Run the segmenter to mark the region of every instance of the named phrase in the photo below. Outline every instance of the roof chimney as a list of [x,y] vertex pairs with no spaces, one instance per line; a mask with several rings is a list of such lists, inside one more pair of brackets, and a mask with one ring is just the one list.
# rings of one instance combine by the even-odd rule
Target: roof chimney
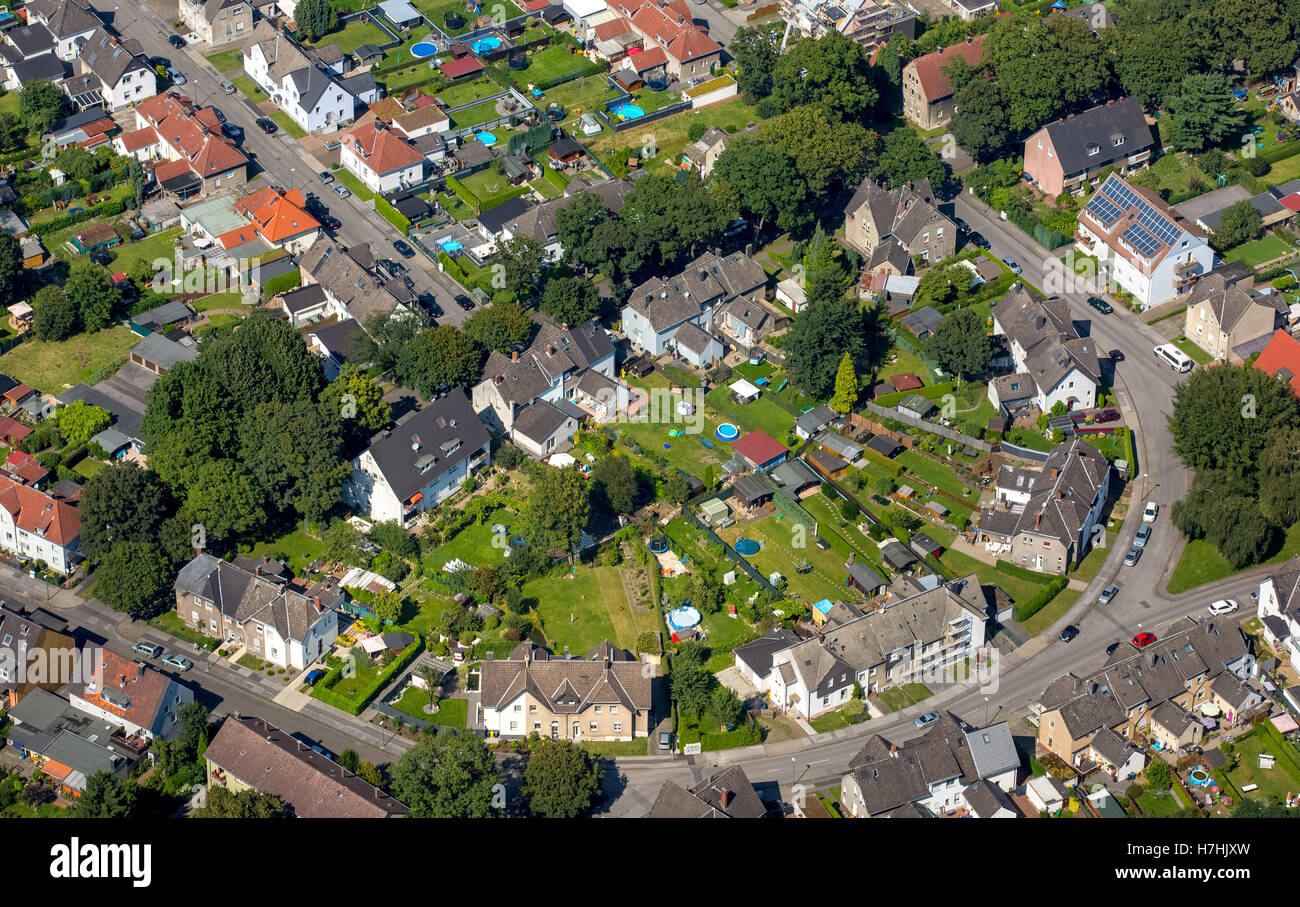
[[1035,518],[1035,529],[1040,528],[1041,524],[1041,517],[1042,515],[1040,511]]
[[725,788],[720,791],[720,800],[721,806],[725,808],[729,806],[734,797],[733,792]]
[[1053,468],[1051,471],[1051,478],[1056,478],[1059,476],[1060,472],[1059,468]]
[[518,361],[519,357],[518,351],[512,351],[511,357],[512,361]]

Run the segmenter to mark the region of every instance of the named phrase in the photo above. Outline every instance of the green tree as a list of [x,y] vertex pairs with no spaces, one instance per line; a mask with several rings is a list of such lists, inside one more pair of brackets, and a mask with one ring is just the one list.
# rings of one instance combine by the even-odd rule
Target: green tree
[[111,425],[112,418],[109,412],[100,407],[89,404],[82,400],[77,400],[59,410],[57,415],[60,432],[69,445],[82,444]]
[[589,503],[585,481],[576,469],[542,466],[527,499],[526,511],[531,524],[546,548],[558,548],[566,552],[574,552],[581,540],[581,534],[589,519]]
[[614,453],[599,458],[591,469],[592,489],[597,498],[611,514],[630,514],[635,508],[635,498],[637,490],[637,479],[630,461],[624,456]]
[[1239,135],[1245,121],[1245,114],[1237,105],[1231,94],[1231,85],[1225,75],[1211,72],[1188,74],[1179,84],[1177,93],[1167,101],[1170,108],[1169,139],[1177,150],[1201,151],[1209,146],[1218,144],[1233,136]]
[[1137,98],[1145,107],[1155,107],[1169,96],[1171,88],[1178,86],[1185,77],[1201,65],[1188,26],[1182,21],[1142,22],[1139,27],[1122,27],[1105,30],[1102,41],[1108,44],[1116,76],[1125,94]]
[[945,165],[920,136],[913,129],[901,128],[892,131],[885,138],[877,169],[878,175],[882,176],[892,185],[901,185],[906,183],[927,180],[934,189],[940,187],[947,176]]
[[1261,459],[1259,490],[1260,510],[1267,519],[1280,526],[1291,526],[1300,520],[1300,428],[1291,427],[1276,432]]
[[883,334],[877,310],[863,310],[857,301],[843,296],[817,299],[815,303],[810,280],[809,306],[796,315],[783,345],[787,355],[787,368],[794,383],[806,393],[814,397],[825,398],[831,396],[843,353],[849,353],[859,375],[872,372],[878,364]]
[[530,317],[515,302],[494,304],[478,309],[461,327],[465,335],[487,351],[507,353],[512,345],[528,340],[532,333],[534,325]]
[[579,746],[567,740],[544,739],[530,746],[521,792],[533,816],[573,819],[582,815],[600,800],[602,772],[596,760]]
[[842,414],[853,412],[856,405],[859,393],[859,385],[854,366],[852,354],[846,351],[841,358],[835,380],[835,391],[830,403],[831,408]]
[[486,818],[494,815],[493,799],[501,776],[499,767],[481,738],[469,731],[444,731],[432,736],[425,736],[404,753],[392,769],[392,789],[395,796],[409,807],[413,818]]
[[22,258],[20,244],[10,233],[0,232],[0,300],[10,302],[19,297],[22,284]]
[[347,748],[340,753],[337,761],[340,766],[346,770],[355,774],[360,766],[360,759],[356,751],[351,748]]
[[81,795],[75,799],[71,813],[75,818],[94,819],[122,819],[131,817],[136,801],[136,785],[132,782],[124,782],[106,771],[98,771],[88,777]]
[[671,694],[685,713],[697,716],[703,715],[708,707],[710,694],[716,679],[707,669],[707,649],[697,642],[691,641],[679,645],[677,651],[671,658],[669,676]]
[[79,507],[80,527],[79,544],[83,553],[90,559],[102,558],[116,543],[124,541],[146,543],[155,541],[161,525],[174,508],[170,494],[155,473],[128,462],[117,462],[95,474],[84,483]]
[[691,574],[690,587],[691,601],[703,614],[711,614],[719,612],[725,603],[725,592],[724,588],[712,571],[706,568],[699,567]]
[[595,287],[590,281],[575,277],[558,277],[549,280],[543,292],[540,309],[558,324],[566,324],[572,327],[586,322],[598,313],[600,305],[599,295]]
[[78,332],[80,325],[80,309],[76,301],[64,293],[63,288],[58,285],[48,285],[38,290],[32,300],[33,314],[33,335],[38,340],[51,342],[65,340]]
[[871,115],[879,99],[873,84],[869,62],[863,46],[837,31],[830,31],[819,38],[804,38],[791,45],[777,60],[773,70],[772,99],[780,113],[808,104],[820,106],[830,121],[865,122]]
[[163,609],[165,596],[170,589],[172,577],[168,560],[156,546],[148,542],[122,541],[115,544],[104,557],[96,573],[95,596],[113,609],[141,619],[153,616]]
[[186,505],[198,523],[204,527],[208,535],[220,539],[226,539],[253,531],[264,523],[267,515],[263,507],[264,501],[252,476],[235,461],[222,459],[206,462],[198,467],[194,484],[187,490]]
[[391,420],[391,406],[383,397],[383,392],[375,380],[364,373],[355,362],[347,362],[343,366],[335,380],[329,383],[320,394],[321,406],[327,411],[338,412],[345,435],[351,441],[365,441],[385,427]]
[[236,792],[230,791],[220,785],[210,784],[207,789],[205,806],[194,811],[193,816],[197,818],[230,819],[260,819],[293,818],[293,808],[275,796],[250,787]]
[[674,470],[665,481],[664,490],[664,498],[671,503],[679,505],[685,503],[690,495],[689,485],[684,475]]
[[772,92],[773,73],[780,54],[770,38],[768,29],[741,26],[734,34],[728,49],[736,62],[738,88],[748,104],[756,104]]
[[82,181],[89,181],[102,167],[102,159],[78,145],[70,145],[58,152],[54,159],[54,166],[71,178]]
[[[820,199],[834,194],[847,187],[855,187],[867,175],[882,146],[881,138],[857,122],[832,121],[821,106],[808,105],[797,107],[761,125],[759,140],[781,147],[793,162],[796,171],[806,184],[811,195]],[[912,134],[910,130],[896,130],[891,136],[902,133]],[[883,144],[888,148],[889,138]]]
[[415,388],[427,399],[432,399],[446,387],[470,387],[479,379],[483,357],[480,349],[471,339],[451,325],[439,325],[420,334],[403,350],[396,367],[398,379]]
[[601,273],[616,281],[623,279],[639,268],[641,264],[634,237],[620,217],[609,210],[595,193],[578,193],[571,204],[555,211],[557,238],[564,250],[563,261],[578,272],[588,274]]
[[1170,766],[1160,759],[1152,759],[1145,770],[1146,784],[1148,789],[1159,791],[1167,791],[1173,786],[1173,772]]
[[359,765],[355,773],[360,778],[376,788],[384,788],[386,784],[384,773],[370,761],[366,760]]
[[801,233],[813,222],[808,186],[798,173],[795,163],[783,148],[753,139],[739,138],[730,141],[716,163],[710,180],[722,182],[735,193],[741,212],[755,221],[759,233],[771,220],[783,232]]
[[63,114],[65,107],[65,94],[51,81],[27,81],[19,91],[19,115],[29,133],[38,138],[43,137]]
[[294,19],[300,29],[305,32],[311,41],[316,41],[329,31],[331,19],[331,8],[328,0],[299,0],[299,4],[294,9]]
[[492,284],[495,289],[504,289],[521,303],[531,302],[536,293],[545,257],[542,245],[527,235],[517,234],[510,239],[498,242],[495,250],[487,259],[487,268],[492,274]]
[[192,759],[201,758],[210,740],[212,731],[209,708],[195,700],[181,704],[177,712],[180,728],[175,740]]
[[355,349],[347,352],[358,361],[371,363],[383,371],[394,369],[409,346],[424,332],[432,326],[429,319],[420,314],[413,313],[401,318],[395,318],[386,312],[376,312],[365,321],[365,330],[355,335]]
[[1244,199],[1232,205],[1223,213],[1219,225],[1213,232],[1211,239],[1215,249],[1222,252],[1259,237],[1263,228],[1261,216],[1249,200]]
[[972,308],[958,310],[948,315],[942,320],[926,343],[926,351],[945,371],[956,375],[961,379],[972,379],[984,374],[991,366],[994,353],[992,341],[985,328],[983,317]]
[[710,694],[707,715],[708,720],[720,728],[733,728],[742,723],[745,716],[744,705],[734,691],[719,683]]
[[702,247],[717,242],[732,216],[697,177],[691,176],[680,182],[675,177],[657,173],[637,180],[625,200],[618,217],[630,235],[636,257],[643,262],[670,266],[682,256],[694,257]]
[[988,162],[999,156],[1011,141],[1010,116],[1006,99],[998,82],[981,74],[970,81],[954,94],[955,111],[949,125],[954,140],[978,162]]
[[76,259],[73,264],[64,287],[65,296],[78,302],[82,327],[86,332],[93,333],[110,326],[113,322],[116,307],[121,299],[121,293],[114,286],[107,270],[85,259]]

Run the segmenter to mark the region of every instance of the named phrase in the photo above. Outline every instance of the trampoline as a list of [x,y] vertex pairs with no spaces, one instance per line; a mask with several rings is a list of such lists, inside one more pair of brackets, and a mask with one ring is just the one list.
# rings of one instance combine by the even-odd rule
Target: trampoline
[[744,537],[738,539],[734,546],[735,551],[742,556],[749,557],[758,553],[761,547],[758,541]]
[[451,252],[463,250],[464,246],[463,243],[453,240],[445,240],[438,244],[442,251],[450,253]]
[[552,105],[546,109],[546,117],[551,121],[559,121],[564,119],[565,113],[564,108],[558,105]]
[[477,140],[485,146],[491,146],[497,143],[497,137],[492,132],[481,132],[476,135]]
[[731,423],[721,423],[717,428],[715,432],[717,438],[722,441],[731,442],[738,438],[740,433],[738,427]]
[[444,25],[453,30],[462,28],[464,24],[464,19],[462,15],[454,11],[447,11],[443,17]]
[[656,79],[651,79],[646,81],[646,86],[652,91],[662,91],[666,89],[666,83],[664,80]]
[[494,51],[502,46],[502,42],[500,38],[490,36],[486,36],[478,39],[471,43],[470,48],[475,55],[480,55]]
[[640,107],[634,104],[627,102],[623,102],[609,111],[627,120],[634,120],[645,116],[644,110]]
[[521,71],[528,68],[529,62],[525,54],[516,54],[509,57],[509,69],[517,71]]
[[671,629],[676,630],[688,629],[698,626],[701,621],[701,613],[693,607],[685,605],[667,613],[667,621]]
[[427,41],[420,41],[411,46],[410,51],[413,56],[419,59],[427,58],[434,55],[437,51],[437,47],[433,42]]
[[658,536],[647,542],[647,546],[652,553],[659,554],[667,552],[671,544],[666,537]]

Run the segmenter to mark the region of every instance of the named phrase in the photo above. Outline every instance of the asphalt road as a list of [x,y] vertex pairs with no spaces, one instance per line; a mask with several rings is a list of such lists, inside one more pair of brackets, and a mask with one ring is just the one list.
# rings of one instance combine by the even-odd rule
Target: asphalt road
[[[265,115],[243,94],[226,95],[220,88],[221,76],[202,54],[210,47],[173,48],[166,39],[174,30],[145,0],[132,0],[112,13],[118,31],[139,41],[147,55],[165,57],[188,78],[185,85],[173,88],[202,105],[216,105],[229,120],[243,129],[242,147],[265,174],[247,188],[251,193],[265,184],[315,193],[342,225],[335,238],[346,247],[371,243],[377,256],[401,262],[407,269],[418,294],[431,294],[444,313],[438,322],[460,324],[470,315],[454,304],[454,297],[466,292],[419,252],[412,259],[404,259],[393,246],[393,241],[401,238],[394,228],[356,195],[342,200],[316,174],[326,168],[313,158],[283,128],[269,136],[255,124],[258,117]],[[101,1],[100,10],[109,10]]]

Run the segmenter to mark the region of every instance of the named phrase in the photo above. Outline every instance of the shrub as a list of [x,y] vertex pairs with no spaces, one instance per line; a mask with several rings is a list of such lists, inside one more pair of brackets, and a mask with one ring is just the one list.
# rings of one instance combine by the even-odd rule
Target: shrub
[[1134,801],[1137,801],[1145,792],[1143,786],[1137,783],[1132,783],[1125,790],[1125,796]]
[[284,274],[268,279],[263,285],[263,295],[264,299],[270,299],[277,295],[299,287],[302,281],[300,271],[296,268]]
[[1017,621],[1024,621],[1031,617],[1052,601],[1066,586],[1068,581],[1064,576],[1057,576],[1052,578],[1048,584],[1024,604],[1016,606],[1014,616]]
[[1156,758],[1149,764],[1145,772],[1145,776],[1150,789],[1157,791],[1169,791],[1174,781],[1173,771],[1168,764]]
[[1004,560],[998,560],[995,564],[995,569],[1021,579],[1038,584],[1044,585],[1050,582],[1051,578],[1044,574],[1016,565]]

